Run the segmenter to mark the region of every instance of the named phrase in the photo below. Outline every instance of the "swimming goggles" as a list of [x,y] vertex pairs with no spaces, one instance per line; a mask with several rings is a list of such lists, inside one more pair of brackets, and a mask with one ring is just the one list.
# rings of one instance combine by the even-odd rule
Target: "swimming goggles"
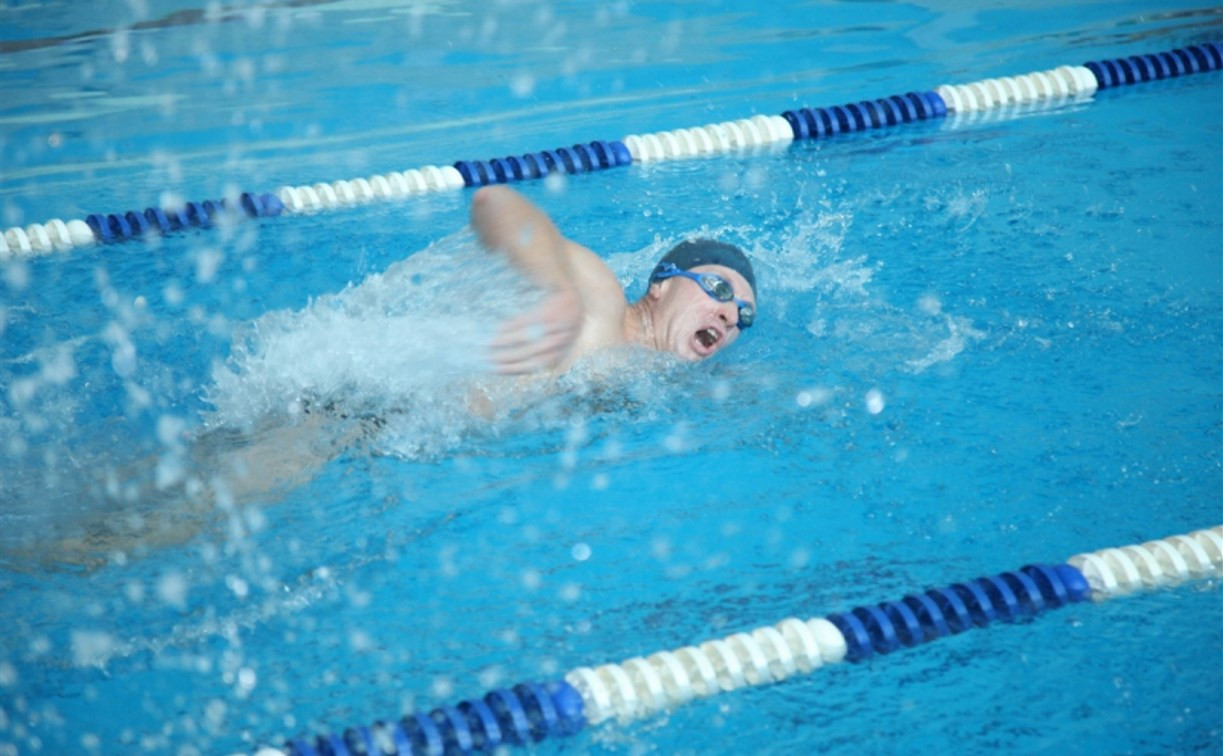
[[720,302],[734,302],[738,307],[738,318],[737,327],[742,330],[750,327],[754,320],[754,306],[744,300],[735,298],[732,285],[722,277],[712,273],[695,273],[680,269],[672,263],[663,263],[656,268],[650,278],[651,282],[668,278],[677,277],[687,278],[696,282],[707,295]]

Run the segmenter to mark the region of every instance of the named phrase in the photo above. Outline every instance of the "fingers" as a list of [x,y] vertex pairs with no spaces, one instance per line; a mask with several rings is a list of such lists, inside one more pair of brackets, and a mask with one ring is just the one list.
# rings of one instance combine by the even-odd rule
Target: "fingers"
[[490,357],[497,372],[504,374],[520,374],[552,370],[559,366],[567,356],[573,340],[573,334],[563,330],[542,333],[536,338],[529,338],[519,334],[503,334],[490,348]]
[[494,349],[526,346],[536,341],[559,334],[569,333],[576,335],[577,326],[566,321],[549,318],[537,311],[519,317],[504,325],[490,346]]
[[580,334],[583,318],[583,309],[575,291],[563,290],[551,293],[539,306],[504,325],[490,345],[490,359],[499,373],[518,374],[554,370],[564,364]]
[[571,320],[544,317],[538,310],[513,320],[504,326],[490,346],[489,357],[498,373],[517,374],[550,370],[559,366],[567,356],[579,332],[577,324]]

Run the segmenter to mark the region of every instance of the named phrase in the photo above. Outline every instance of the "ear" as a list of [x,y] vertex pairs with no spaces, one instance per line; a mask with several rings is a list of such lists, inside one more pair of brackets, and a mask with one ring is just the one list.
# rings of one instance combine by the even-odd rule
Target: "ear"
[[649,285],[647,291],[644,296],[645,299],[658,300],[661,296],[663,287],[672,279],[664,279],[653,282]]

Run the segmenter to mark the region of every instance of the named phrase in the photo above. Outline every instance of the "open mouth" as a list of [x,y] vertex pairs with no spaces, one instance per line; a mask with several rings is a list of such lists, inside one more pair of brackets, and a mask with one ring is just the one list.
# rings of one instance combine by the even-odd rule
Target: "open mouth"
[[696,332],[696,337],[698,341],[704,348],[709,349],[713,347],[721,338],[721,334],[714,329],[710,328],[704,328]]

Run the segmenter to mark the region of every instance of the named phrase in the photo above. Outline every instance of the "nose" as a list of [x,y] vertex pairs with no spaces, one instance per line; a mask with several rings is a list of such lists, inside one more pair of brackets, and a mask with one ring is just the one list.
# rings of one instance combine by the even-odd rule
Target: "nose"
[[738,320],[738,306],[732,301],[730,302],[720,302],[717,314],[720,320],[728,326],[737,324]]

